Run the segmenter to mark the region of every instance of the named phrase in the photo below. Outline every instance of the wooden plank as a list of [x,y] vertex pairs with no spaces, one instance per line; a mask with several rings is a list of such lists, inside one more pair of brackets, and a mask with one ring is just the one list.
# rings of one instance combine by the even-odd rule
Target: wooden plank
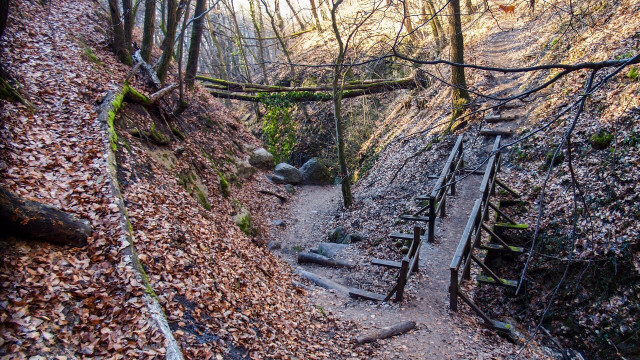
[[494,223],[494,228],[498,227],[503,228],[515,229],[519,230],[523,230],[528,229],[528,224],[518,224],[500,223],[496,223],[495,225]]
[[426,216],[421,216],[407,215],[403,215],[399,217],[401,218],[401,219],[409,221],[419,221],[428,222],[430,219],[430,217]]
[[521,194],[520,194],[514,190],[509,187],[501,181],[497,179],[496,178],[496,183],[508,192],[518,198],[521,197]]
[[490,244],[485,244],[480,246],[481,249],[490,250],[501,251],[505,251],[515,253],[524,253],[524,248],[520,247],[512,246],[507,246],[505,249],[505,246],[501,244],[489,243]]
[[516,116],[514,115],[510,115],[490,114],[492,115],[487,115],[484,120],[488,123],[492,123],[509,122],[516,120]]
[[372,258],[371,263],[373,265],[381,266],[389,268],[400,269],[401,267],[401,262],[389,260],[374,258]]
[[[388,236],[393,239],[404,240],[412,240],[413,238],[413,234],[407,233],[393,232]],[[421,238],[423,241],[428,239],[427,236],[422,235]]]
[[492,320],[491,325],[492,328],[496,330],[507,332],[509,332],[513,329],[512,325],[508,323],[495,320]]
[[403,300],[404,290],[407,280],[409,269],[409,260],[407,256],[405,256],[402,261],[399,275],[397,283],[397,288],[395,300],[396,302],[400,302]]
[[492,277],[491,276],[477,275],[476,280],[480,283],[502,286],[507,287],[513,288],[517,288],[518,286],[518,281],[514,280],[510,280],[501,278],[497,281]]
[[352,288],[349,289],[349,296],[353,297],[354,298],[359,298],[376,301],[383,301],[385,300],[385,296],[380,294],[352,287]]
[[458,269],[463,259],[463,256],[468,244],[470,241],[471,235],[474,225],[476,219],[481,205],[481,199],[477,199],[471,212],[470,216],[463,233],[450,265],[450,269]]
[[510,136],[514,134],[511,130],[495,128],[495,129],[484,128],[480,130],[480,135],[485,136]]

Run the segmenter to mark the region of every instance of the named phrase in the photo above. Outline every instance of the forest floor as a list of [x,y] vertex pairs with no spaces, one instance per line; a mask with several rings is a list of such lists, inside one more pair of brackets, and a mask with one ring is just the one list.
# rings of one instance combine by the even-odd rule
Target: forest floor
[[[534,347],[523,349],[484,327],[467,307],[455,315],[449,311],[449,266],[474,202],[479,195],[480,176],[467,176],[459,183],[456,195],[447,197],[447,216],[436,220],[436,242],[432,244],[424,243],[420,253],[420,269],[418,274],[408,280],[406,299],[400,303],[375,303],[368,301],[350,299],[336,292],[314,287],[309,293],[310,301],[329,314],[355,323],[355,327],[362,333],[392,325],[404,320],[414,320],[417,328],[407,334],[380,341],[372,347],[370,355],[372,359],[418,358],[460,359],[465,358],[501,358],[518,354],[525,358],[546,358],[541,350]],[[391,233],[390,217],[397,216],[397,208],[378,204],[373,213],[364,210],[373,193],[385,193],[388,187],[387,183],[363,181],[354,187],[355,211],[343,211],[340,186],[303,186],[298,189],[286,216],[285,229],[277,230],[272,248],[278,249],[278,254],[296,268],[296,252],[310,250],[327,240],[327,232],[339,224],[347,223],[351,229],[363,229],[363,221],[381,233]],[[389,252],[378,248],[369,241],[350,245],[336,257],[357,264],[355,269],[345,270],[305,264],[305,269],[349,287],[375,289],[379,293],[385,293],[393,280],[388,273],[370,264],[371,257],[389,258]],[[519,38],[525,33],[518,28],[498,32],[488,38],[475,56],[491,66],[506,66],[514,62],[526,47]],[[479,85],[490,88],[493,96],[508,96],[517,91],[520,85],[506,75],[484,78]],[[518,120],[492,125],[514,133],[526,117],[525,108],[514,106],[495,110],[493,116],[514,117]],[[490,151],[494,137],[487,139],[465,140],[466,157],[480,159]],[[439,156],[432,156],[425,169],[417,168],[428,173],[418,174],[418,178],[438,174],[448,154],[448,148],[440,151]],[[416,187],[402,186],[397,190],[404,193],[401,198],[417,196]],[[400,200],[381,195],[378,200],[387,203]],[[378,169],[389,172],[393,169]]]

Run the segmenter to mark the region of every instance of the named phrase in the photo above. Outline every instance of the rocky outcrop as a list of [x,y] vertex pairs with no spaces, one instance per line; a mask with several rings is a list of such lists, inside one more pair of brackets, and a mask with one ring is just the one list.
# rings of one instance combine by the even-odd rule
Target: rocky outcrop
[[331,175],[328,169],[319,158],[315,157],[307,161],[300,169],[302,176],[302,183],[312,185],[325,185],[331,183]]
[[254,167],[265,170],[269,170],[273,169],[274,164],[273,163],[273,155],[264,148],[258,148],[253,151],[250,157],[249,162]]
[[283,183],[288,184],[299,184],[302,180],[302,174],[298,169],[291,165],[285,163],[281,163],[276,166],[274,172],[275,176],[281,177],[283,179]]

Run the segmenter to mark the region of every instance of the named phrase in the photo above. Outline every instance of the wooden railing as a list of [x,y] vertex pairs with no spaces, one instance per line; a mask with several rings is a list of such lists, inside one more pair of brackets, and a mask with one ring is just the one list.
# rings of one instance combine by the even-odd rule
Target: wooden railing
[[[426,203],[416,212],[410,215],[402,215],[401,219],[412,221],[422,221],[428,223],[428,241],[432,243],[435,239],[435,220],[438,214],[443,218],[446,214],[446,200],[447,192],[451,189],[451,195],[455,195],[456,190],[455,179],[458,169],[464,166],[463,149],[463,135],[459,135],[457,140],[430,194],[428,195],[420,195],[415,199]],[[395,233],[390,236],[394,238]],[[428,216],[424,216],[425,212]]]
[[391,268],[399,269],[397,280],[386,294],[380,294],[355,288],[351,288],[349,293],[352,297],[361,298],[377,301],[388,301],[395,296],[395,301],[402,301],[407,281],[412,274],[418,271],[419,263],[419,253],[424,240],[431,242],[435,241],[435,220],[438,213],[445,217],[446,197],[449,191],[455,196],[455,178],[458,171],[463,165],[463,136],[460,134],[430,194],[416,197],[418,201],[426,201],[426,205],[411,215],[402,215],[402,219],[410,221],[428,222],[427,236],[422,235],[424,230],[418,226],[414,226],[412,234],[393,232],[390,237],[397,240],[412,241],[408,252],[400,262],[373,258],[372,264]]
[[[458,308],[458,298],[462,299],[468,305],[484,320],[486,325],[495,329],[508,331],[511,327],[509,324],[492,319],[486,314],[466,295],[461,290],[462,282],[470,279],[471,267],[474,262],[486,275],[477,276],[478,282],[493,285],[509,287],[518,287],[518,281],[502,279],[473,252],[477,249],[504,251],[515,253],[525,252],[523,248],[510,245],[495,233],[493,227],[489,227],[485,222],[489,219],[489,208],[493,209],[496,213],[496,221],[503,217],[508,221],[507,226],[518,225],[506,215],[495,205],[491,201],[491,197],[495,192],[495,186],[498,185],[519,198],[517,193],[496,178],[500,168],[500,155],[499,150],[501,138],[499,135],[494,144],[492,154],[488,162],[480,188],[481,197],[475,201],[473,208],[451,263],[450,268],[451,277],[449,290],[450,294],[450,310],[456,312]],[[489,235],[488,243],[482,244],[482,230]]]

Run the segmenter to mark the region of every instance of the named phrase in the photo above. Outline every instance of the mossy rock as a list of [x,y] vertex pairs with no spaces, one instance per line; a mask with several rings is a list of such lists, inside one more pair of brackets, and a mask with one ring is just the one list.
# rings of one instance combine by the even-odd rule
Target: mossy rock
[[613,139],[613,135],[606,130],[602,130],[596,134],[593,134],[590,138],[590,143],[593,148],[597,150],[601,150],[605,149],[609,147]]
[[257,235],[257,231],[253,228],[252,223],[251,214],[246,208],[242,207],[241,210],[232,218],[241,231],[248,236],[253,236]]

